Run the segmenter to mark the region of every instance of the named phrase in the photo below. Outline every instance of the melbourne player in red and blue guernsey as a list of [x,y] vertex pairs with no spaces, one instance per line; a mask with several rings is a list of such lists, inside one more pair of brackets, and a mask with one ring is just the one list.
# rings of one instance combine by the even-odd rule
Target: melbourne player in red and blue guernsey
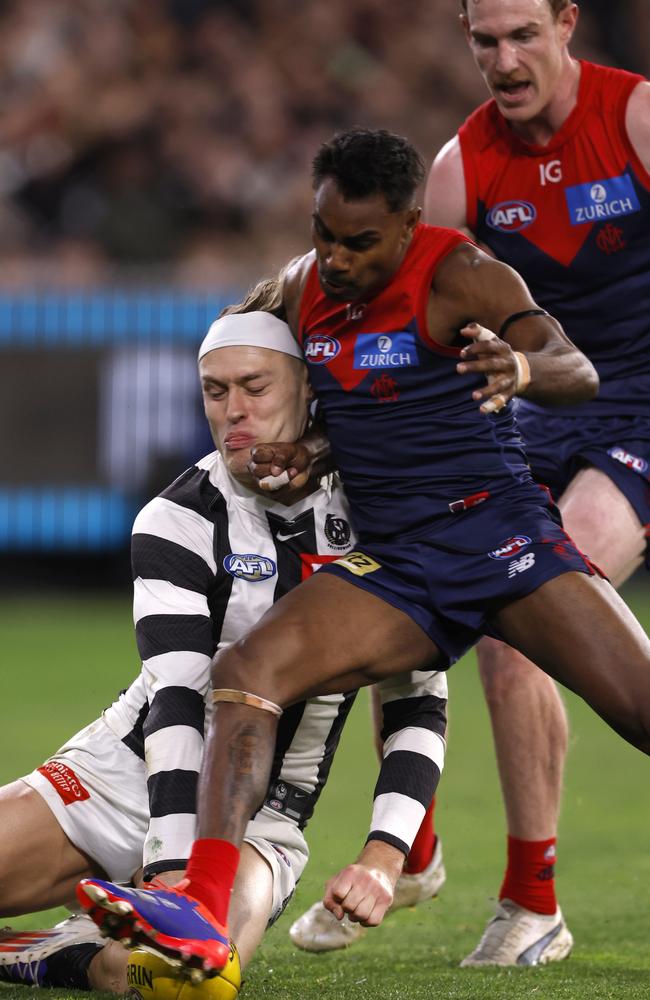
[[[435,158],[425,195],[425,217],[434,224],[468,228],[489,251],[521,272],[537,301],[561,321],[568,335],[595,365],[600,378],[599,396],[575,406],[542,406],[527,397],[518,402],[517,417],[534,476],[553,490],[569,533],[618,587],[647,558],[650,516],[650,84],[635,74],[574,59],[568,49],[577,21],[577,6],[566,0],[463,0],[463,23],[471,50],[492,98],[475,111]],[[525,923],[525,944],[564,924],[555,896],[552,874],[568,729],[563,705],[551,681],[519,654],[488,638],[478,646],[479,666],[491,715],[508,822],[508,864],[496,916],[467,965],[518,962]]]
[[[530,477],[511,410],[513,395],[564,404],[591,398],[598,386],[594,368],[566,337],[557,322],[537,306],[524,283],[511,268],[490,258],[458,233],[421,226],[414,196],[424,173],[422,160],[407,140],[382,131],[353,129],[324,144],[314,160],[313,251],[294,264],[283,283],[283,302],[288,321],[304,347],[333,453],[346,487],[360,545],[284,596],[247,636],[213,658],[212,670],[214,709],[199,789],[198,834],[183,884],[175,890],[132,891],[92,879],[79,885],[79,898],[110,931],[165,948],[190,966],[209,972],[226,962],[228,904],[245,822],[264,794],[278,719],[284,708],[307,694],[341,691],[428,665],[449,666],[485,632],[499,635],[583,696],[619,733],[646,752],[650,752],[650,643],[627,607],[560,528],[550,496]],[[298,487],[320,449],[309,441],[256,448],[257,475],[286,475]],[[361,923],[378,924],[389,905],[342,877],[327,902],[337,916],[350,911]],[[386,840],[377,847],[378,866],[396,849]]]

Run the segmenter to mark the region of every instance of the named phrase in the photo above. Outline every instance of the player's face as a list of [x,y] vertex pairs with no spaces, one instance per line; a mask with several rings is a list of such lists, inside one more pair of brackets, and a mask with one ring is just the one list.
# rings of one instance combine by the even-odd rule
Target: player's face
[[312,237],[317,257],[318,275],[323,292],[331,299],[344,302],[356,301],[372,295],[388,283],[399,267],[407,249],[420,214],[419,208],[392,213],[381,193],[359,200],[345,201],[332,178],[328,178],[316,189],[312,219]]
[[312,396],[307,377],[306,365],[299,360],[277,351],[262,348],[237,346],[215,349],[200,359],[199,368],[205,411],[215,444],[231,473],[239,480],[249,485],[258,485],[247,470],[251,449],[260,442],[296,441],[302,434],[307,424],[308,404]]
[[562,76],[568,57],[566,48],[574,30],[577,18],[577,8],[573,3],[563,10],[555,20],[548,0],[468,0],[468,10],[463,22],[472,53],[491,93],[504,117],[514,124],[525,123],[542,116],[554,99],[561,98]]

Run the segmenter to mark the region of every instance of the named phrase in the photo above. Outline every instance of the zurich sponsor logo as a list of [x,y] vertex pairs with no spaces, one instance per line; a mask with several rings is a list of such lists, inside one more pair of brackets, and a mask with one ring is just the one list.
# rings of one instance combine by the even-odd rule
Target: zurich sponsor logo
[[359,370],[383,368],[388,369],[396,369],[418,365],[419,361],[414,333],[410,331],[400,331],[388,333],[361,334],[357,336],[354,348],[354,369]]
[[532,203],[524,201],[507,201],[498,204],[489,210],[486,219],[487,224],[493,229],[506,233],[516,233],[526,228],[536,220],[537,216],[536,208]]
[[223,566],[231,576],[251,582],[259,582],[273,577],[276,572],[276,565],[272,559],[256,554],[245,554],[233,553],[224,558]]
[[643,458],[632,454],[628,452],[619,445],[608,450],[608,455],[621,463],[633,471],[643,475],[648,471],[648,462]]
[[571,225],[579,225],[607,220],[635,213],[640,211],[640,205],[632,179],[627,173],[619,176],[599,181],[568,187],[565,192]]
[[532,541],[530,537],[522,535],[516,535],[504,541],[495,549],[488,553],[489,557],[493,559],[510,559],[518,554],[526,548]]
[[341,346],[338,340],[323,334],[316,334],[307,338],[304,345],[304,354],[308,363],[320,365],[328,363],[338,355],[341,349]]

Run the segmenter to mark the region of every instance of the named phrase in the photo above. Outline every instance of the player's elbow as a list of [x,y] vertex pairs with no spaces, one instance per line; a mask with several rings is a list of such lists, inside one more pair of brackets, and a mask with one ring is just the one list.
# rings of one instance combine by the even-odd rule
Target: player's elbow
[[598,394],[599,386],[599,376],[592,362],[578,349],[574,349],[565,359],[565,376],[561,404],[578,404],[592,399]]
[[581,392],[580,401],[586,401],[595,398],[598,393],[600,385],[599,376],[596,369],[590,360],[583,355],[581,365]]

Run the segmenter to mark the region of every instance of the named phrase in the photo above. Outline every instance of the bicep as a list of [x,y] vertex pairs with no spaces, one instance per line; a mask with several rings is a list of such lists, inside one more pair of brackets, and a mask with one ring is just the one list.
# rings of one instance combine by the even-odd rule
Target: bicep
[[630,95],[626,112],[626,130],[630,141],[645,170],[650,172],[650,82],[641,82]]
[[565,350],[572,347],[557,321],[543,312],[535,301],[523,278],[510,266],[473,248],[460,257],[460,266],[446,275],[447,293],[463,304],[463,309],[468,318],[481,324],[500,336],[500,332],[508,320],[521,313],[526,315],[510,325],[502,338],[515,350],[528,351]]
[[467,202],[463,164],[459,141],[457,135],[442,148],[435,158],[428,175],[424,199],[424,220],[427,224],[450,228],[462,229],[467,227]]

